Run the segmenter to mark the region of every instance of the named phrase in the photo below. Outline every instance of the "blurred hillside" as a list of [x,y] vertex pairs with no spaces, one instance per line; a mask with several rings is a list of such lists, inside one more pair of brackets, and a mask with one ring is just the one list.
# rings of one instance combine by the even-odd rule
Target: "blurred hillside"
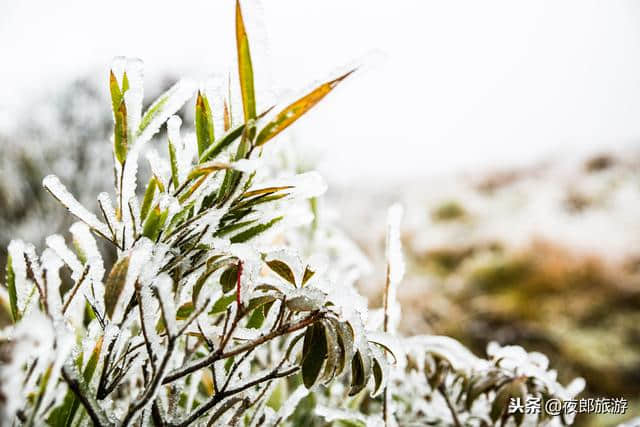
[[[629,151],[547,162],[530,168],[442,178],[381,189],[344,189],[334,195],[346,228],[375,261],[373,265],[383,266],[383,206],[394,200],[402,200],[407,210],[403,239],[409,267],[407,276],[399,292],[403,308],[403,327],[406,332],[446,334],[458,338],[479,354],[483,354],[488,342],[494,340],[504,344],[516,344],[548,354],[564,380],[578,375],[587,379],[587,395],[626,397],[637,414],[640,401],[640,199],[640,153]],[[383,272],[380,268],[374,277],[362,284],[374,304],[380,304]],[[578,425],[615,425],[622,420],[610,417],[581,417]]]

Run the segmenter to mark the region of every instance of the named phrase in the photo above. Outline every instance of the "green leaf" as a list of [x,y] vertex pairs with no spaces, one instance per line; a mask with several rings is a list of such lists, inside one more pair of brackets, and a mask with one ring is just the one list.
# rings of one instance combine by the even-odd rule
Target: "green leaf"
[[241,243],[245,242],[262,233],[266,231],[279,221],[284,218],[281,216],[273,219],[267,223],[259,224],[244,231],[230,238],[231,243]]
[[384,380],[383,370],[378,359],[374,358],[373,361],[373,366],[372,368],[374,380],[374,389],[371,396],[376,396],[381,390]]
[[338,335],[330,321],[323,321],[322,323],[327,345],[327,358],[322,379],[325,385],[332,381],[336,374],[339,366],[342,355],[342,351],[338,343]]
[[110,319],[116,307],[121,293],[124,287],[126,279],[129,263],[129,256],[119,259],[111,270],[106,280],[104,298],[106,311]]
[[257,218],[252,220],[239,222],[220,228],[215,234],[216,237],[222,237],[230,233],[238,230],[244,227],[252,224],[256,222]]
[[265,319],[264,311],[263,310],[263,305],[253,310],[253,311],[247,323],[246,327],[249,329],[259,329],[262,325]]
[[195,306],[197,299],[202,287],[210,275],[219,269],[233,262],[233,258],[227,258],[220,260],[221,256],[220,255],[210,258],[207,262],[207,270],[199,277],[194,286],[192,293],[192,302]]
[[115,75],[112,70],[110,72],[109,81],[109,85],[112,103],[112,110],[115,115],[119,107],[122,100],[122,93],[121,91]]
[[208,149],[199,156],[199,162],[201,163],[213,159],[217,156],[227,147],[243,134],[245,127],[244,123],[234,128],[229,131],[219,139],[216,143],[211,145]]
[[[235,170],[227,170],[224,177],[223,182],[219,190],[218,198],[217,200],[218,206],[222,206],[231,196],[239,182],[242,173]],[[245,129],[239,142],[234,160],[244,159],[248,154],[250,150],[250,142],[249,140],[250,136],[248,135],[254,127],[252,125],[248,125]]]
[[248,39],[245,28],[244,22],[242,16],[239,0],[236,0],[236,35],[238,62],[238,69],[243,105],[244,116],[245,122],[256,117],[256,108],[254,88],[254,81],[253,72]]
[[20,319],[20,315],[17,303],[17,292],[15,280],[15,273],[13,269],[11,255],[8,255],[7,259],[6,270],[6,282],[8,289],[9,299],[12,317],[15,324]]
[[296,286],[294,274],[290,267],[284,262],[279,260],[272,260],[266,262],[270,269],[276,273],[282,278],[291,284]]
[[359,350],[353,358],[351,367],[352,371],[351,386],[349,393],[349,396],[353,396],[359,393],[363,389],[365,388],[367,381],[367,377],[365,369],[365,365],[362,354]]
[[220,297],[213,305],[209,313],[210,315],[215,314],[224,313],[227,308],[230,304],[234,302],[236,297],[235,294],[232,294]]
[[314,276],[315,272],[308,267],[310,266],[306,266],[303,276],[302,282],[302,286],[303,286]]
[[163,108],[168,101],[170,97],[168,91],[154,102],[144,114],[141,120],[138,130],[138,135],[140,135],[147,127],[158,114],[161,113]]
[[168,209],[161,210],[157,204],[154,209],[150,211],[148,216],[144,222],[142,234],[146,237],[153,241],[156,241],[160,234],[168,216]]
[[168,142],[168,146],[170,162],[171,170],[171,182],[175,191],[180,187],[179,179],[178,164],[175,146],[169,138]]
[[309,326],[305,335],[303,346],[302,376],[305,387],[309,389],[313,387],[317,382],[327,355],[327,343],[323,325],[319,322],[315,322],[312,326]]
[[322,99],[343,80],[356,70],[352,70],[337,78],[321,85],[303,97],[299,99],[285,108],[270,122],[261,130],[256,139],[256,146],[261,146],[263,145],[297,120],[314,106]]
[[229,168],[229,164],[220,162],[213,161],[211,162],[203,163],[194,167],[190,172],[186,180],[191,180],[201,176],[210,174],[210,173]]
[[340,323],[337,319],[329,318],[328,321],[331,325],[331,329],[334,331],[336,340],[335,352],[337,353],[337,358],[335,366],[335,376],[340,375],[344,370],[346,366],[347,356],[346,345],[345,340],[341,332],[341,328]]
[[140,218],[142,222],[146,219],[152,204],[156,189],[157,185],[157,181],[156,181],[155,177],[152,177],[149,182],[145,191],[143,201],[140,212]]
[[232,265],[224,271],[220,277],[220,283],[222,286],[223,292],[226,293],[230,291],[235,288],[237,281],[238,268],[237,265]]
[[121,165],[125,162],[128,149],[127,119],[127,110],[123,99],[114,113],[115,120],[114,131],[114,152],[116,158]]
[[176,312],[176,319],[179,320],[184,320],[188,318],[194,310],[194,306],[193,302],[187,302],[180,306]]
[[211,145],[214,141],[214,124],[211,110],[209,102],[206,96],[199,91],[198,92],[196,100],[195,121],[195,126],[198,150],[198,155],[201,156]]

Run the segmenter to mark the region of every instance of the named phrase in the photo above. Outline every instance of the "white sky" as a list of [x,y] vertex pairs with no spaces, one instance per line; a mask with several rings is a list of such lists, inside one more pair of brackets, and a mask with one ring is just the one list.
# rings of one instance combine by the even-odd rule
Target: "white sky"
[[[340,89],[292,129],[300,144],[327,147],[326,170],[347,183],[367,178],[424,175],[496,165],[524,163],[559,150],[565,154],[578,147],[582,150],[636,143],[640,138],[640,3],[631,1],[472,1],[362,1],[330,0],[317,1],[271,0],[262,2],[263,14],[251,10],[252,0],[244,4],[250,22],[262,15],[263,28],[249,25],[249,37],[258,46],[268,45],[272,81],[277,89],[297,90],[376,49],[385,53],[386,60]],[[224,69],[233,53],[233,1],[92,1],[0,2],[0,107],[6,112],[44,87],[93,69],[101,82],[113,55],[137,56],[145,60],[147,76],[161,75],[168,69],[201,77]],[[268,73],[254,64],[263,79]]]

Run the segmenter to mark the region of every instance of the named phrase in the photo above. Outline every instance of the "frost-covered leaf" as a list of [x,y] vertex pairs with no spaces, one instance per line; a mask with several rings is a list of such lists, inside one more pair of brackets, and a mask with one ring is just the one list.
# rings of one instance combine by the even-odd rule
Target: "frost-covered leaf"
[[111,318],[119,301],[119,298],[125,286],[130,257],[126,256],[118,260],[111,270],[107,278],[105,285],[105,296],[104,294],[106,312]]
[[323,325],[319,321],[308,327],[304,338],[303,349],[302,372],[303,383],[307,389],[312,388],[319,379],[327,352],[327,343]]
[[136,136],[136,144],[140,144],[148,142],[165,122],[170,117],[180,109],[188,99],[192,97],[195,90],[195,85],[193,81],[186,79],[182,79],[163,94],[151,105],[142,117]]
[[343,80],[356,70],[352,70],[334,79],[319,86],[309,93],[288,106],[278,113],[276,117],[266,125],[259,133],[256,139],[256,145],[259,146],[263,145],[297,120],[314,106],[322,99]]
[[266,223],[256,225],[250,228],[235,235],[230,239],[232,243],[243,243],[248,241],[270,229],[274,225],[284,218],[281,216],[273,219]]
[[248,39],[242,14],[239,0],[236,0],[236,36],[238,64],[238,71],[241,89],[244,115],[245,123],[256,117],[256,103],[255,99],[253,71]]
[[84,222],[91,228],[106,238],[111,234],[106,224],[98,220],[96,216],[79,203],[60,181],[58,177],[54,175],[48,175],[43,180],[43,186],[71,212],[71,213]]
[[196,100],[195,119],[195,125],[198,150],[198,154],[200,157],[214,141],[214,123],[211,108],[207,96],[198,91]]
[[215,159],[221,152],[236,140],[243,134],[245,128],[245,124],[241,124],[236,127],[231,129],[217,141],[213,144],[204,152],[199,156],[199,162],[201,163],[206,161]]
[[296,286],[294,274],[290,267],[284,262],[276,259],[265,262],[270,269],[276,273],[281,277],[291,284]]

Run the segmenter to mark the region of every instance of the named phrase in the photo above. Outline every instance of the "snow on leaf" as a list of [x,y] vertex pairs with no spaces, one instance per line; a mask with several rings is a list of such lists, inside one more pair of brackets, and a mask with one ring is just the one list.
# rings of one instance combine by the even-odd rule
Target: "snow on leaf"
[[140,124],[137,134],[135,145],[147,143],[160,128],[164,122],[181,108],[188,99],[192,97],[196,86],[194,82],[188,79],[183,79],[179,81],[156,100],[145,113]]
[[43,180],[43,186],[71,212],[71,213],[84,222],[92,229],[96,232],[107,238],[110,234],[108,227],[103,222],[99,221],[97,217],[78,202],[76,198],[72,195],[60,181],[58,177],[54,175],[48,175]]

